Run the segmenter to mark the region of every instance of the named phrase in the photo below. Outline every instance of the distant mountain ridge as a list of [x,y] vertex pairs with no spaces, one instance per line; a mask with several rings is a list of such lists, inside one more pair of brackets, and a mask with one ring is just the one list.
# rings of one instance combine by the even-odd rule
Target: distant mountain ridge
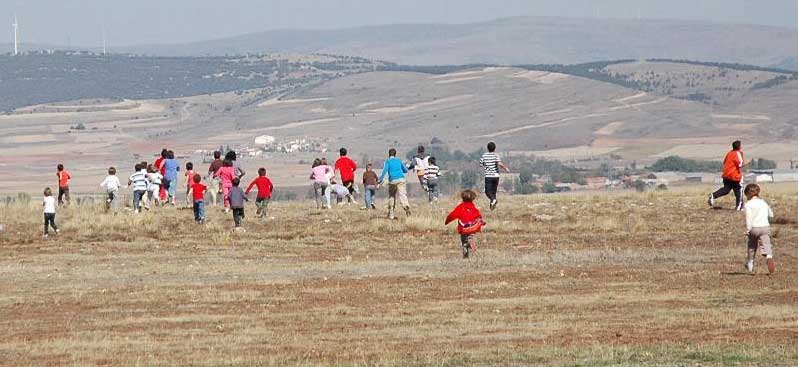
[[660,58],[701,60],[769,66],[779,65],[789,59],[798,57],[798,30],[768,26],[727,24],[692,21],[664,20],[589,19],[538,17],[516,17],[478,23],[449,25],[439,24],[416,24],[373,26],[332,30],[277,30],[207,41],[169,45],[145,45],[117,48],[117,51],[165,56],[195,56],[258,53],[325,53],[366,57],[404,64],[428,65],[484,63],[510,65],[515,64],[548,63],[572,64],[606,60]]

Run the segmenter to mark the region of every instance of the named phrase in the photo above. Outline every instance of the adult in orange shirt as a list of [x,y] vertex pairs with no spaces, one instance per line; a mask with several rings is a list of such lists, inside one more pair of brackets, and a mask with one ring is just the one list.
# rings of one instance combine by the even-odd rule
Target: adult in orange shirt
[[723,187],[714,192],[709,195],[708,204],[714,208],[715,200],[729,194],[733,191],[736,201],[736,210],[740,211],[743,210],[742,185],[742,181],[743,177],[742,170],[746,165],[743,152],[741,150],[742,146],[739,140],[732,143],[732,150],[727,153],[723,163],[723,170],[722,175],[723,183]]

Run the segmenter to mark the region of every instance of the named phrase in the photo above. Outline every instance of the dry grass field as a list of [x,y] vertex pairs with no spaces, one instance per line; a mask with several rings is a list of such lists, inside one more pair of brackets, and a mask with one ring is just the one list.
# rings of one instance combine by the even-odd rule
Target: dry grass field
[[443,217],[456,202],[448,198],[435,207],[415,201],[413,217],[388,222],[382,211],[362,212],[354,206],[317,212],[309,202],[275,203],[268,221],[258,223],[250,206],[244,234],[231,232],[232,218],[210,207],[206,226],[194,225],[190,210],[167,208],[138,215],[123,211],[114,217],[91,205],[60,210],[57,220],[63,231],[59,238],[41,239],[39,206],[0,207],[0,284],[1,366],[140,366],[322,366],[494,366],[790,366],[798,363],[798,273],[797,186],[765,186],[766,197],[778,213],[774,239],[779,272],[769,277],[760,259],[755,276],[744,273],[743,217],[730,209],[709,210],[701,190],[655,193],[568,194],[503,198],[498,211],[486,213],[488,228],[479,237],[479,253],[463,261],[453,227],[443,227]]

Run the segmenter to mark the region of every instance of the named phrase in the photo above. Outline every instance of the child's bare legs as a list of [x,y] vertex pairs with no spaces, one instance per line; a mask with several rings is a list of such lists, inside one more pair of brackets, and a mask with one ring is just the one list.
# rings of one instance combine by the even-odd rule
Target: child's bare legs
[[476,251],[476,240],[474,235],[469,235],[461,234],[460,237],[463,254],[463,258],[469,258],[469,254]]

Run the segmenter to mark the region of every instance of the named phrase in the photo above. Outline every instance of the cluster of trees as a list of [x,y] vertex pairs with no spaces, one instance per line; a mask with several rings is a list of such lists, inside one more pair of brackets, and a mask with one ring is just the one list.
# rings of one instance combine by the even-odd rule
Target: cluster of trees
[[[17,56],[0,56],[0,73],[4,87],[0,89],[0,111],[11,111],[20,107],[62,101],[97,98],[159,99],[264,88],[323,80],[329,77],[325,72],[312,73],[300,80],[289,78],[288,74],[293,70],[308,69],[314,70],[311,63],[290,63],[262,58],[196,57],[156,57],[125,55],[106,55],[57,53],[53,54],[35,53]],[[341,70],[344,74],[372,70],[366,59],[342,58],[340,63],[335,62],[319,66]]]
[[677,156],[670,156],[657,160],[652,166],[648,167],[655,172],[665,172],[669,171],[684,172],[714,172],[720,170],[722,166],[722,162],[712,161],[703,161],[688,159]]

